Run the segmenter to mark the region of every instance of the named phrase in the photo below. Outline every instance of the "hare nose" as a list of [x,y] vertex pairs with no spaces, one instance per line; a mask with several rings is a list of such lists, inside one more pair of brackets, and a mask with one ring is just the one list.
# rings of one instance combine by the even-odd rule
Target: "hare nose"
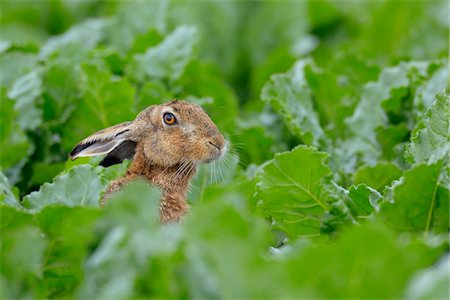
[[208,143],[214,147],[218,150],[219,150],[220,153],[221,148],[216,144],[212,143],[214,142],[208,141]]

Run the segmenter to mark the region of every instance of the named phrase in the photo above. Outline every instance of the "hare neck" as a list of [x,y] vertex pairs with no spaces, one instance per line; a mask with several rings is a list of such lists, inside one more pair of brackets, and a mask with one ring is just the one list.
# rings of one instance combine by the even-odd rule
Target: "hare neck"
[[153,185],[162,189],[162,195],[160,204],[161,214],[161,219],[163,223],[179,220],[187,211],[189,207],[186,198],[191,178],[195,175],[197,169],[196,165],[192,163],[178,164],[168,167],[159,166],[145,158],[142,152],[137,149],[133,162],[127,172],[127,177],[134,178],[139,177],[144,178]]

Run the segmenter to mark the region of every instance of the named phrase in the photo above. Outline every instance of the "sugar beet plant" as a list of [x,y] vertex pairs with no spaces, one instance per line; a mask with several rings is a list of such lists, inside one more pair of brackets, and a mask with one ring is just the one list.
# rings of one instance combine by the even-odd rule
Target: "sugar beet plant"
[[[366,1],[357,3],[324,1],[260,2],[48,1],[19,3],[2,0],[0,26],[0,161],[1,261],[0,294],[3,299],[46,298],[118,299],[131,298],[364,298],[449,299],[448,249],[450,170],[450,106],[448,88],[448,11],[446,1]],[[188,198],[193,208],[181,222],[163,225],[158,222],[159,191],[139,181],[114,195],[106,207],[100,208],[98,203],[108,182],[124,173],[129,161],[107,168],[99,167],[97,159],[67,160],[67,154],[79,140],[100,129],[132,119],[142,108],[176,98],[189,100],[202,105],[233,146],[224,160],[202,168],[194,181]]]

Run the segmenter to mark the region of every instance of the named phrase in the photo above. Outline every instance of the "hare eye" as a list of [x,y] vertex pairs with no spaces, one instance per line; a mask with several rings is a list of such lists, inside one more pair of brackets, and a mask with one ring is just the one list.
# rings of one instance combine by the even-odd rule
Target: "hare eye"
[[171,113],[165,113],[163,116],[163,120],[165,124],[170,125],[174,125],[176,121],[176,120],[175,116]]

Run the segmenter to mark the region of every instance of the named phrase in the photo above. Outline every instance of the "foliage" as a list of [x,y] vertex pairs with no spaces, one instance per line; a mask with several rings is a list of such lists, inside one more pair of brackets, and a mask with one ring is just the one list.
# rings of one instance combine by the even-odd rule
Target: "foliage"
[[[0,27],[0,296],[5,299],[42,298],[306,298],[367,298],[448,299],[450,168],[450,97],[448,87],[448,10],[446,1],[363,1],[358,3],[326,1],[257,2],[231,1],[64,1],[0,2]],[[69,161],[66,155],[79,140],[102,128],[133,119],[142,108],[176,98],[197,102],[206,110],[230,142],[231,150],[224,160],[200,167],[189,194],[191,211],[179,224],[158,224],[159,191],[139,181],[115,194],[106,207],[99,207],[99,201],[109,181],[123,175],[130,162],[106,168],[98,166],[99,158]]]

